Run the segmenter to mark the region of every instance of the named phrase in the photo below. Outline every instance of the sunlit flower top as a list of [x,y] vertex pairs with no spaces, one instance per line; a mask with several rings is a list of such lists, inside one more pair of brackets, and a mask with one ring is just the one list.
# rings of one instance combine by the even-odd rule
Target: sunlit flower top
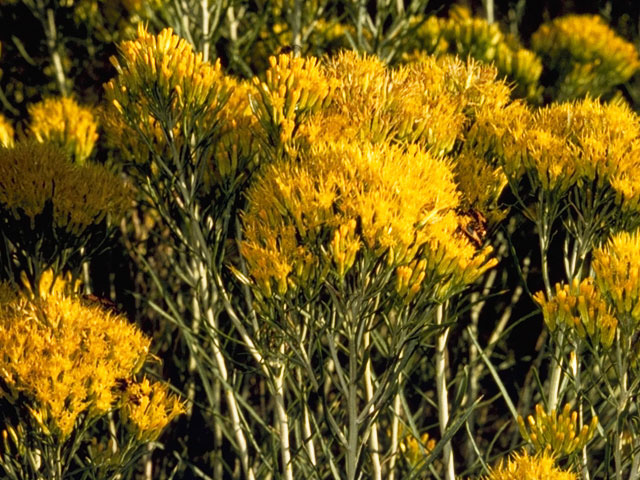
[[25,396],[34,419],[45,433],[64,438],[69,435],[78,417],[86,413],[91,416],[104,414],[113,406],[118,396],[116,389],[119,380],[129,378],[141,368],[148,354],[149,340],[123,317],[103,310],[100,306],[86,303],[78,298],[61,293],[53,289],[49,295],[31,302],[19,294],[4,295],[0,318],[0,342],[3,346],[0,356],[0,375],[7,389],[0,393],[11,402],[18,401],[18,395]]
[[327,60],[327,77],[338,81],[328,106],[311,119],[303,131],[312,145],[316,139],[339,139],[345,136],[371,142],[387,142],[391,141],[415,143],[424,146],[437,156],[442,156],[452,151],[457,140],[461,140],[464,129],[480,110],[498,108],[510,102],[510,90],[504,82],[496,81],[496,68],[484,66],[475,62],[465,62],[453,57],[438,59],[434,57],[422,57],[415,61],[397,68],[388,68],[378,58],[346,51]]
[[388,264],[422,271],[414,275],[404,272],[409,278],[399,283],[398,290],[401,296],[421,287],[422,281],[460,284],[471,281],[492,264],[487,259],[488,250],[479,251],[460,231],[461,219],[455,210],[459,201],[450,165],[415,146],[404,147],[344,141],[315,144],[296,161],[284,161],[270,165],[248,191],[248,206],[243,218],[244,239],[241,250],[248,263],[251,274],[266,296],[270,296],[274,290],[283,295],[291,288],[310,284],[317,285],[331,269],[340,279],[348,272],[359,254],[377,257],[385,255]]
[[[463,59],[470,58],[485,64],[492,64],[496,67],[500,77],[514,83],[515,96],[537,101],[541,92],[538,83],[542,70],[542,63],[535,53],[522,47],[514,37],[504,34],[497,23],[489,24],[485,18],[471,16],[469,9],[456,5],[449,10],[449,18],[428,17],[416,31],[417,41],[415,47],[438,56],[448,53],[456,55]],[[415,59],[419,55],[415,52],[407,57]]]
[[0,147],[9,147],[13,146],[14,138],[14,130],[10,122],[0,113]]
[[[565,193],[571,186],[594,182],[599,188],[611,184],[616,188],[620,179],[627,179],[628,184],[636,185],[629,176],[635,172],[640,160],[640,124],[637,116],[627,106],[613,103],[605,104],[591,98],[570,103],[552,104],[539,110],[528,124],[524,133],[519,140],[522,149],[519,154],[505,155],[505,170],[511,175],[525,171],[545,190]],[[619,196],[623,209],[637,203],[638,197],[631,192],[621,190]]]
[[426,458],[436,446],[436,440],[430,437],[428,433],[424,433],[418,438],[417,438],[409,432],[403,435],[403,429],[402,428],[398,436],[405,437],[400,440],[399,447],[402,455],[411,468],[419,468]]
[[555,284],[555,294],[549,300],[541,290],[533,296],[534,301],[540,305],[545,323],[552,332],[557,328],[569,327],[581,338],[589,337],[594,345],[601,344],[605,347],[609,347],[613,341],[618,323],[614,313],[603,297],[593,279],[588,277],[580,282],[576,277],[571,285]]
[[628,80],[640,66],[640,60],[636,49],[633,44],[619,37],[606,23],[601,17],[594,15],[569,15],[564,17],[560,17],[542,25],[531,37],[532,48],[543,57],[546,64],[559,75],[556,97],[562,100],[576,98],[586,95],[599,96],[608,92],[611,88]]
[[91,154],[98,138],[97,129],[97,123],[90,108],[79,106],[76,101],[71,98],[49,98],[29,107],[29,112],[31,119],[29,126],[32,135],[40,142],[51,142],[65,151],[78,163],[83,163]]
[[296,57],[291,54],[280,54],[269,59],[270,66],[265,75],[265,80],[261,81],[258,77],[254,77],[253,83],[259,95],[252,99],[251,106],[263,129],[268,135],[267,145],[274,145],[285,144],[291,140],[295,129],[307,115],[317,111],[322,107],[335,83],[328,80],[317,58],[313,57],[304,58]]
[[569,404],[565,405],[561,413],[557,413],[554,409],[548,415],[541,404],[535,404],[536,416],[528,415],[526,422],[521,416],[517,417],[521,434],[526,441],[532,444],[538,453],[543,452],[548,455],[553,455],[557,457],[569,455],[584,448],[593,437],[598,425],[598,417],[594,416],[589,425],[578,426],[578,413],[572,410]]
[[123,114],[127,122],[133,125],[147,126],[151,117],[173,130],[174,126],[190,122],[200,125],[204,129],[210,128],[215,121],[215,116],[226,100],[229,94],[219,60],[215,65],[204,61],[201,54],[196,54],[191,44],[173,33],[171,29],[164,29],[157,35],[150,34],[144,27],[139,26],[137,39],[120,44],[120,56],[110,58],[119,75],[105,85],[107,98],[116,109]]
[[548,454],[540,454],[533,456],[529,456],[525,450],[521,452],[513,455],[505,462],[503,459],[496,468],[491,469],[490,474],[481,478],[484,480],[563,480],[578,480],[578,476],[574,472],[560,470],[554,466],[554,458]]
[[20,142],[13,148],[0,148],[0,208],[7,211],[16,219],[28,219],[33,227],[35,218],[52,207],[52,222],[55,227],[64,229],[68,232],[79,235],[89,226],[100,223],[108,215],[119,218],[130,205],[131,199],[131,189],[122,179],[110,172],[102,165],[89,163],[81,165],[71,163],[61,151],[52,145],[32,142]]
[[145,377],[142,381],[129,384],[124,392],[122,402],[122,410],[123,418],[138,440],[147,441],[152,441],[157,439],[163,429],[176,417],[185,412],[184,405],[176,395],[170,393],[166,384],[157,382],[151,383]]
[[629,333],[628,329],[636,327],[640,321],[640,233],[636,231],[632,233],[623,232],[616,234],[603,246],[594,250],[592,267],[596,275],[596,282],[603,295],[615,309],[619,317],[620,327],[624,329],[623,334]]

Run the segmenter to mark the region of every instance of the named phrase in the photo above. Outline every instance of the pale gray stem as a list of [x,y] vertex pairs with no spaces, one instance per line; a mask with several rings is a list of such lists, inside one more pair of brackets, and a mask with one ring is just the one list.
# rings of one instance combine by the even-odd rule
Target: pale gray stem
[[47,44],[51,57],[54,68],[56,79],[60,92],[63,96],[67,96],[69,92],[68,91],[67,80],[62,63],[62,59],[60,53],[60,47],[58,39],[54,13],[53,9],[50,8],[46,10],[46,19],[44,22],[44,27]]
[[[377,422],[373,422],[371,426],[369,441],[373,471],[373,480],[382,480],[382,473],[379,450],[380,450],[378,435]],[[369,357],[365,366],[364,375],[366,401],[369,402],[373,399],[373,386],[371,361]],[[366,333],[363,337],[364,345],[365,350],[369,348],[370,338],[370,334]],[[369,411],[371,415],[376,411],[372,401]]]
[[390,454],[388,480],[395,480],[395,467],[397,460],[399,441],[399,424],[400,420],[401,398],[400,392],[395,395],[393,406],[393,417],[391,423],[391,443],[389,453]]
[[202,34],[203,40],[202,51],[203,59],[205,62],[209,61],[210,51],[209,37],[210,33],[210,25],[209,0],[201,0],[201,6]]
[[[275,387],[275,406],[277,415],[277,419],[279,427],[280,445],[282,465],[284,472],[283,478],[286,480],[293,480],[293,472],[291,458],[289,436],[289,423],[285,405],[284,394],[284,383],[285,367],[281,365],[279,368],[280,370],[274,379]],[[283,356],[285,352],[285,345],[283,341],[280,348],[280,352]]]
[[292,44],[293,50],[295,55],[298,56],[300,55],[302,47],[302,0],[294,0],[293,9],[291,13]]
[[490,24],[494,23],[495,19],[494,8],[494,0],[484,0],[484,5],[486,13],[486,18],[488,23]]
[[[438,336],[436,354],[436,382],[438,401],[438,413],[441,435],[445,434],[449,420],[449,410],[447,386],[446,373],[446,361],[447,349],[448,327]],[[446,443],[443,449],[443,461],[445,468],[445,480],[455,480],[455,469],[451,442],[449,439]],[[444,305],[440,304],[437,308],[436,313],[436,323],[441,326],[444,322]]]

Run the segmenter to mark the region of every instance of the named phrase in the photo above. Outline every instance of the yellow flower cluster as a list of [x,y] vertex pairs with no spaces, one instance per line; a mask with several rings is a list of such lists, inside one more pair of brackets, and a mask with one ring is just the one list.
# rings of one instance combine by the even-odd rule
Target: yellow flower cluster
[[395,69],[390,69],[374,56],[361,56],[354,52],[345,51],[327,61],[327,75],[337,83],[329,105],[310,120],[303,133],[311,145],[319,138],[324,140],[348,137],[376,143],[380,142],[399,141],[421,144],[439,156],[451,151],[456,140],[460,137],[465,121],[461,101],[447,90],[447,80],[445,71],[433,57]]
[[545,323],[552,332],[560,326],[572,328],[583,340],[587,335],[594,344],[602,344],[605,348],[611,346],[614,338],[617,326],[617,320],[591,277],[580,282],[576,278],[571,285],[555,284],[555,295],[550,299],[546,299],[544,292],[540,291],[535,294],[533,298],[540,305]]
[[101,165],[88,163],[84,165],[72,164],[59,149],[52,145],[32,142],[20,142],[13,148],[0,148],[0,207],[7,210],[17,219],[28,219],[33,229],[35,217],[47,211],[48,205],[52,206],[52,225],[78,236],[90,226],[100,223],[107,215],[119,218],[130,205],[131,199],[131,190],[128,185]]
[[254,77],[253,82],[259,94],[259,98],[253,98],[251,103],[253,111],[260,122],[264,131],[268,133],[271,144],[286,144],[292,139],[294,130],[306,116],[319,110],[324,104],[332,89],[333,83],[328,81],[316,57],[303,58],[295,57],[291,54],[281,54],[269,59],[270,67],[267,71],[265,81],[260,81],[259,77]]
[[621,328],[635,328],[640,322],[640,233],[636,231],[632,233],[623,232],[616,234],[603,246],[594,250],[592,266],[596,276],[596,282],[603,295],[612,305],[621,320]]
[[10,122],[0,113],[0,147],[9,148],[13,146],[14,140],[14,130]]
[[470,61],[465,63],[455,58],[447,58],[439,62],[445,67],[448,80],[448,90],[459,100],[467,117],[463,134],[464,142],[458,154],[453,157],[456,180],[463,195],[463,204],[466,209],[472,208],[480,210],[494,221],[501,216],[497,209],[498,199],[507,183],[507,179],[503,157],[517,155],[522,150],[521,139],[527,130],[527,123],[531,115],[530,111],[522,101],[511,101],[509,89],[505,83],[497,80],[497,70],[493,67]]
[[595,182],[598,188],[610,185],[617,190],[618,201],[622,210],[629,210],[638,204],[639,199],[636,190],[640,190],[635,176],[640,158],[640,124],[637,116],[627,106],[613,103],[605,104],[591,98],[570,103],[552,104],[536,112],[527,124],[514,127],[521,130],[509,153],[504,155],[505,172],[510,175],[516,175],[526,171],[542,189],[562,194],[575,185]]
[[400,450],[407,463],[413,468],[419,467],[425,458],[425,454],[427,455],[435,448],[436,444],[435,439],[431,438],[428,433],[423,433],[419,439],[410,434],[407,435],[400,441],[399,446]]
[[[457,55],[461,58],[472,58],[482,63],[495,65],[501,77],[515,83],[515,96],[538,102],[541,92],[541,88],[538,83],[542,70],[542,63],[535,53],[522,47],[516,39],[502,33],[497,23],[489,24],[484,18],[472,17],[471,12],[466,7],[454,6],[450,11],[450,16],[446,20],[431,16],[421,24],[416,33],[417,38],[416,47],[438,56],[448,53]],[[409,59],[418,55],[414,52]]]
[[103,310],[98,306],[84,302],[79,298],[61,293],[55,289],[46,289],[51,291],[46,297],[30,301],[20,294],[5,295],[0,310],[0,342],[3,346],[0,356],[0,374],[6,389],[0,393],[11,402],[16,402],[20,394],[28,399],[32,416],[45,434],[66,438],[80,415],[99,416],[111,409],[117,399],[118,394],[115,388],[119,379],[128,379],[141,368],[148,354],[149,339],[123,317]]
[[185,412],[184,405],[177,396],[170,393],[166,385],[158,382],[151,383],[145,377],[141,382],[129,383],[123,395],[121,412],[128,427],[138,440],[145,442],[156,440],[164,428],[175,418]]
[[[124,117],[127,123],[143,130],[148,138],[154,138],[154,127],[150,119],[160,122],[165,130],[170,130],[186,121],[199,123],[203,128],[212,128],[216,115],[229,96],[229,92],[219,61],[214,65],[204,61],[201,54],[196,54],[189,43],[173,33],[171,29],[165,29],[157,35],[149,34],[144,27],[139,26],[137,39],[120,44],[120,60],[112,56],[111,61],[119,75],[105,85],[107,99]],[[164,134],[171,135],[170,131]]]
[[256,94],[255,87],[249,82],[239,82],[227,76],[227,84],[231,92],[230,97],[219,112],[219,136],[213,147],[213,153],[209,162],[209,170],[204,173],[210,177],[213,183],[220,185],[228,181],[240,182],[246,179],[253,168],[257,165],[260,146],[255,134],[258,121],[251,111],[249,97]]
[[[343,140],[315,144],[301,154],[298,162],[284,161],[270,165],[248,191],[248,207],[244,217],[245,238],[241,250],[247,261],[250,272],[266,296],[271,296],[274,285],[281,296],[290,288],[316,283],[324,278],[330,267],[340,277],[348,271],[360,250],[375,257],[386,255],[388,264],[400,267],[411,266],[425,269],[429,285],[437,281],[449,288],[472,281],[494,262],[486,260],[490,249],[479,251],[459,230],[462,220],[455,210],[460,201],[449,165],[416,146],[404,147]],[[403,294],[421,284],[425,277],[418,274],[408,288],[403,288],[404,280],[398,280],[398,291]],[[397,274],[406,275],[401,268]],[[416,258],[424,260],[413,263]]]
[[562,412],[558,414],[553,409],[549,415],[544,410],[541,404],[536,404],[536,417],[529,415],[527,419],[528,429],[523,418],[519,415],[518,420],[520,432],[525,440],[533,445],[537,453],[542,452],[556,456],[564,456],[582,450],[593,437],[598,426],[598,418],[594,416],[589,425],[584,425],[579,431],[577,423],[578,415],[576,411],[572,411],[569,404],[565,405]]
[[625,82],[640,68],[640,60],[635,46],[619,37],[606,23],[603,19],[595,15],[569,15],[564,17],[560,17],[542,25],[533,35],[531,39],[533,49],[542,57],[551,70],[558,72],[560,76],[554,87],[557,91],[555,97],[560,100],[573,99],[587,95],[598,96],[606,94],[615,86]]
[[29,128],[34,137],[40,142],[50,142],[59,147],[78,163],[83,163],[91,154],[98,138],[97,129],[97,123],[91,109],[78,105],[76,101],[71,98],[60,97],[62,98],[49,98],[29,107],[29,113],[31,117]]
[[510,457],[506,462],[501,461],[497,467],[492,469],[488,476],[483,477],[483,480],[578,480],[578,476],[575,473],[558,469],[554,465],[554,458],[546,453],[541,454],[531,457],[524,451]]

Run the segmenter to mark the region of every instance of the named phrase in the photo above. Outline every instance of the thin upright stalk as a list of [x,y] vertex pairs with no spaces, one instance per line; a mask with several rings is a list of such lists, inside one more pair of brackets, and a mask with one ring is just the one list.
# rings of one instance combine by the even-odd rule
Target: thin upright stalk
[[[551,299],[553,295],[550,279],[547,257],[549,245],[551,237],[551,224],[553,220],[552,210],[542,196],[539,201],[539,214],[537,223],[542,274],[547,298]],[[558,329],[555,333],[555,345],[553,357],[551,359],[551,376],[548,388],[548,411],[556,409],[558,401],[560,383],[562,375],[562,356],[564,336],[562,329]]]
[[552,365],[551,370],[552,370],[549,384],[548,395],[548,410],[551,411],[557,409],[559,394],[560,384],[562,376],[562,355],[564,340],[564,333],[562,329],[558,328],[556,335],[556,343],[552,360],[551,358]]
[[201,0],[200,9],[201,7],[202,37],[203,44],[202,47],[202,55],[205,62],[209,61],[210,53],[210,45],[209,41],[210,33],[210,25],[209,0]]
[[[303,412],[302,428],[305,439],[305,444],[309,461],[314,467],[317,465],[317,461],[315,451],[315,449],[311,427],[309,408],[308,404],[304,401],[302,406]],[[299,381],[302,382],[301,374],[299,377]]]
[[[623,469],[622,454],[624,435],[624,430],[620,420],[627,410],[628,394],[628,383],[627,366],[622,352],[623,347],[620,343],[627,339],[618,331],[616,335],[617,336],[615,348],[616,348],[616,363],[617,373],[620,380],[620,389],[617,408],[617,415],[615,439],[614,457],[616,469],[615,476],[616,480],[622,480],[623,474]],[[626,340],[624,347],[626,353],[630,350],[630,346]]]
[[[291,459],[289,436],[289,423],[285,405],[284,388],[284,381],[285,369],[284,365],[280,365],[279,370],[274,379],[275,393],[275,405],[279,430],[281,456],[282,466],[284,474],[283,477],[286,480],[293,480],[293,471]],[[279,350],[282,356],[285,352],[285,345],[283,342]]]
[[301,54],[302,46],[302,0],[294,0],[293,7],[291,14],[292,45],[294,54],[295,56],[299,56]]
[[[382,480],[382,471],[380,459],[380,450],[377,425],[377,422],[372,422],[369,439],[369,444],[371,451],[371,456],[373,472],[372,478],[375,480]],[[370,356],[369,355],[364,371],[365,393],[367,402],[371,401],[373,397],[373,375]],[[364,345],[365,350],[369,348],[370,340],[370,334],[366,333],[363,337]],[[373,415],[375,410],[373,403],[369,408],[370,415]]]
[[346,466],[347,480],[355,480],[359,448],[358,441],[358,409],[357,392],[358,388],[357,381],[358,359],[358,353],[355,338],[349,338],[349,370],[347,394],[347,403],[348,425],[346,452]]
[[[445,328],[439,335],[437,340],[436,359],[436,382],[438,402],[438,415],[441,435],[445,434],[449,420],[449,409],[447,385],[446,370],[447,342],[449,329]],[[455,469],[451,442],[449,439],[446,443],[443,449],[443,461],[445,468],[445,480],[455,480]],[[443,325],[444,321],[444,305],[442,304],[437,307],[436,314],[436,324]]]
[[[401,394],[399,391],[394,397],[391,426],[391,443],[389,449],[389,456],[390,454],[387,480],[395,480],[395,468],[397,461],[397,457],[399,449],[399,427],[401,403]],[[399,384],[401,384],[399,377]]]
[[67,80],[62,63],[62,59],[60,51],[60,44],[58,38],[53,8],[48,8],[44,14],[42,21],[45,33],[46,41],[53,65],[56,79],[61,95],[66,96],[69,94]]

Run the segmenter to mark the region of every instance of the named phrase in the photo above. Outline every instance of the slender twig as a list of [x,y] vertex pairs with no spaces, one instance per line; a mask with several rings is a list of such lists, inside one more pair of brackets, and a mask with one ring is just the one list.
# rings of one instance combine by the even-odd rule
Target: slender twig
[[[373,422],[371,426],[369,441],[371,452],[371,457],[373,470],[373,474],[372,478],[375,480],[382,480],[382,474],[379,451],[380,451],[377,426],[377,422]],[[375,411],[375,407],[372,401],[373,397],[373,388],[371,360],[370,356],[369,356],[365,365],[364,376],[366,401],[370,403],[369,411],[372,416]],[[370,335],[367,331],[363,338],[364,348],[368,350],[370,341]]]
[[[438,415],[441,435],[445,435],[449,420],[449,407],[446,374],[446,366],[447,344],[449,329],[445,328],[439,335],[437,340],[436,359],[436,382],[438,401]],[[452,447],[450,441],[447,441],[443,449],[443,462],[445,466],[445,480],[455,480],[455,471]],[[445,306],[441,304],[437,307],[436,314],[436,325],[444,325],[444,312]]]

